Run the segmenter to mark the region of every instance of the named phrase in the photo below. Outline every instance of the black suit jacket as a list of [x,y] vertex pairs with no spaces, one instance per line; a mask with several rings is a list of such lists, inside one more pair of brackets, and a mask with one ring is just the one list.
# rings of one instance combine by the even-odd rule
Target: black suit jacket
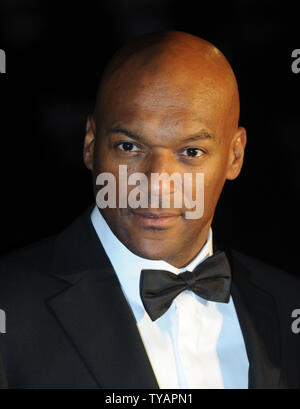
[[[0,387],[5,388],[74,388],[159,389],[158,385],[137,328],[134,316],[124,296],[116,275],[91,223],[89,209],[60,234],[6,256],[0,263],[0,308],[6,312],[6,333],[0,334]],[[292,332],[292,311],[300,306],[300,292],[299,279],[242,254],[227,249],[233,274],[232,294],[244,338],[249,361],[249,388],[300,388],[300,335]]]

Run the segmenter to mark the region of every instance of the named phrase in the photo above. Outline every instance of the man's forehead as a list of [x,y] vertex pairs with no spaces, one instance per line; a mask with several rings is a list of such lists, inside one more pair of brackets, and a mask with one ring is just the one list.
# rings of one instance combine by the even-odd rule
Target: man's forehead
[[146,128],[171,131],[172,129],[175,133],[190,132],[196,132],[200,126],[212,129],[216,129],[219,123],[224,122],[224,117],[227,113],[228,99],[221,86],[216,84],[213,86],[201,83],[195,84],[186,77],[185,78],[175,79],[170,76],[162,76],[156,75],[155,78],[145,77],[126,82],[123,86],[118,86],[111,88],[108,94],[103,98],[101,106],[102,118],[102,123],[113,123],[117,122],[141,129]]

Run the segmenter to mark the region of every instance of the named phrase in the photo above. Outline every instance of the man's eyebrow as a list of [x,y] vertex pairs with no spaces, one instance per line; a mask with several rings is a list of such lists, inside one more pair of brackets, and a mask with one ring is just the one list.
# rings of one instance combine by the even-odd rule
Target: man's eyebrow
[[215,138],[215,136],[211,133],[204,129],[197,133],[189,136],[183,139],[184,142],[189,141],[194,141],[208,139],[214,140]]
[[[185,142],[189,142],[208,139],[214,140],[215,136],[203,128],[202,130],[196,133],[186,137],[180,140],[180,143]],[[129,130],[122,126],[117,126],[110,128],[107,133],[119,133],[125,135],[129,137],[137,140],[143,142],[143,138],[139,135],[133,131]]]
[[111,128],[108,130],[108,133],[117,133],[122,134],[137,140],[142,141],[143,139],[141,136],[134,132],[125,128],[126,127],[120,126],[116,126]]

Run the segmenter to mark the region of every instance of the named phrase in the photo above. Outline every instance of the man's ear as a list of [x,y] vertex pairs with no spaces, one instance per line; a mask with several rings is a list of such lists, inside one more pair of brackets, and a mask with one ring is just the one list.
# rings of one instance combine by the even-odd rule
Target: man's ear
[[235,179],[239,174],[241,170],[243,164],[244,158],[244,153],[247,140],[246,130],[242,127],[239,127],[234,136],[231,144],[229,156],[228,168],[226,176],[226,179],[231,180]]
[[86,132],[84,140],[83,159],[85,164],[88,169],[92,171],[93,169],[93,164],[94,146],[95,142],[96,130],[95,122],[93,114],[89,114],[87,119],[86,128]]

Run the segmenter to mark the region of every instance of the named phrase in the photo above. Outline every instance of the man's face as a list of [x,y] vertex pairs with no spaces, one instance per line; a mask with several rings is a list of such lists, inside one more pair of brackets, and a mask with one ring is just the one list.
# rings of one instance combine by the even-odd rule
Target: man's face
[[[238,175],[240,168],[242,159],[235,155],[235,149],[242,146],[240,135],[242,130],[233,129],[230,119],[230,106],[227,93],[217,82],[214,84],[198,81],[166,72],[158,74],[128,75],[126,83],[121,79],[106,91],[101,106],[101,119],[97,125],[92,121],[90,132],[97,136],[90,145],[93,145],[93,162],[91,166],[94,178],[95,194],[103,186],[95,186],[96,177],[103,172],[110,172],[116,178],[117,207],[101,209],[102,214],[113,232],[128,249],[141,257],[152,259],[162,259],[178,267],[185,265],[196,255],[205,242],[212,220],[215,208],[226,178],[232,179]],[[196,173],[204,173],[204,212],[202,217],[194,219],[185,218],[186,207],[184,201],[181,208],[174,208],[174,185],[171,184],[169,208],[154,208],[149,201],[149,208],[119,208],[119,165],[127,165],[128,176],[139,171],[148,177],[148,193],[161,197],[163,190],[156,185],[151,192],[151,174],[165,172],[170,175],[174,173],[180,174],[183,182],[185,172],[193,175],[193,199],[196,199],[196,189],[203,188],[196,185]],[[127,186],[128,195],[137,186]]]

